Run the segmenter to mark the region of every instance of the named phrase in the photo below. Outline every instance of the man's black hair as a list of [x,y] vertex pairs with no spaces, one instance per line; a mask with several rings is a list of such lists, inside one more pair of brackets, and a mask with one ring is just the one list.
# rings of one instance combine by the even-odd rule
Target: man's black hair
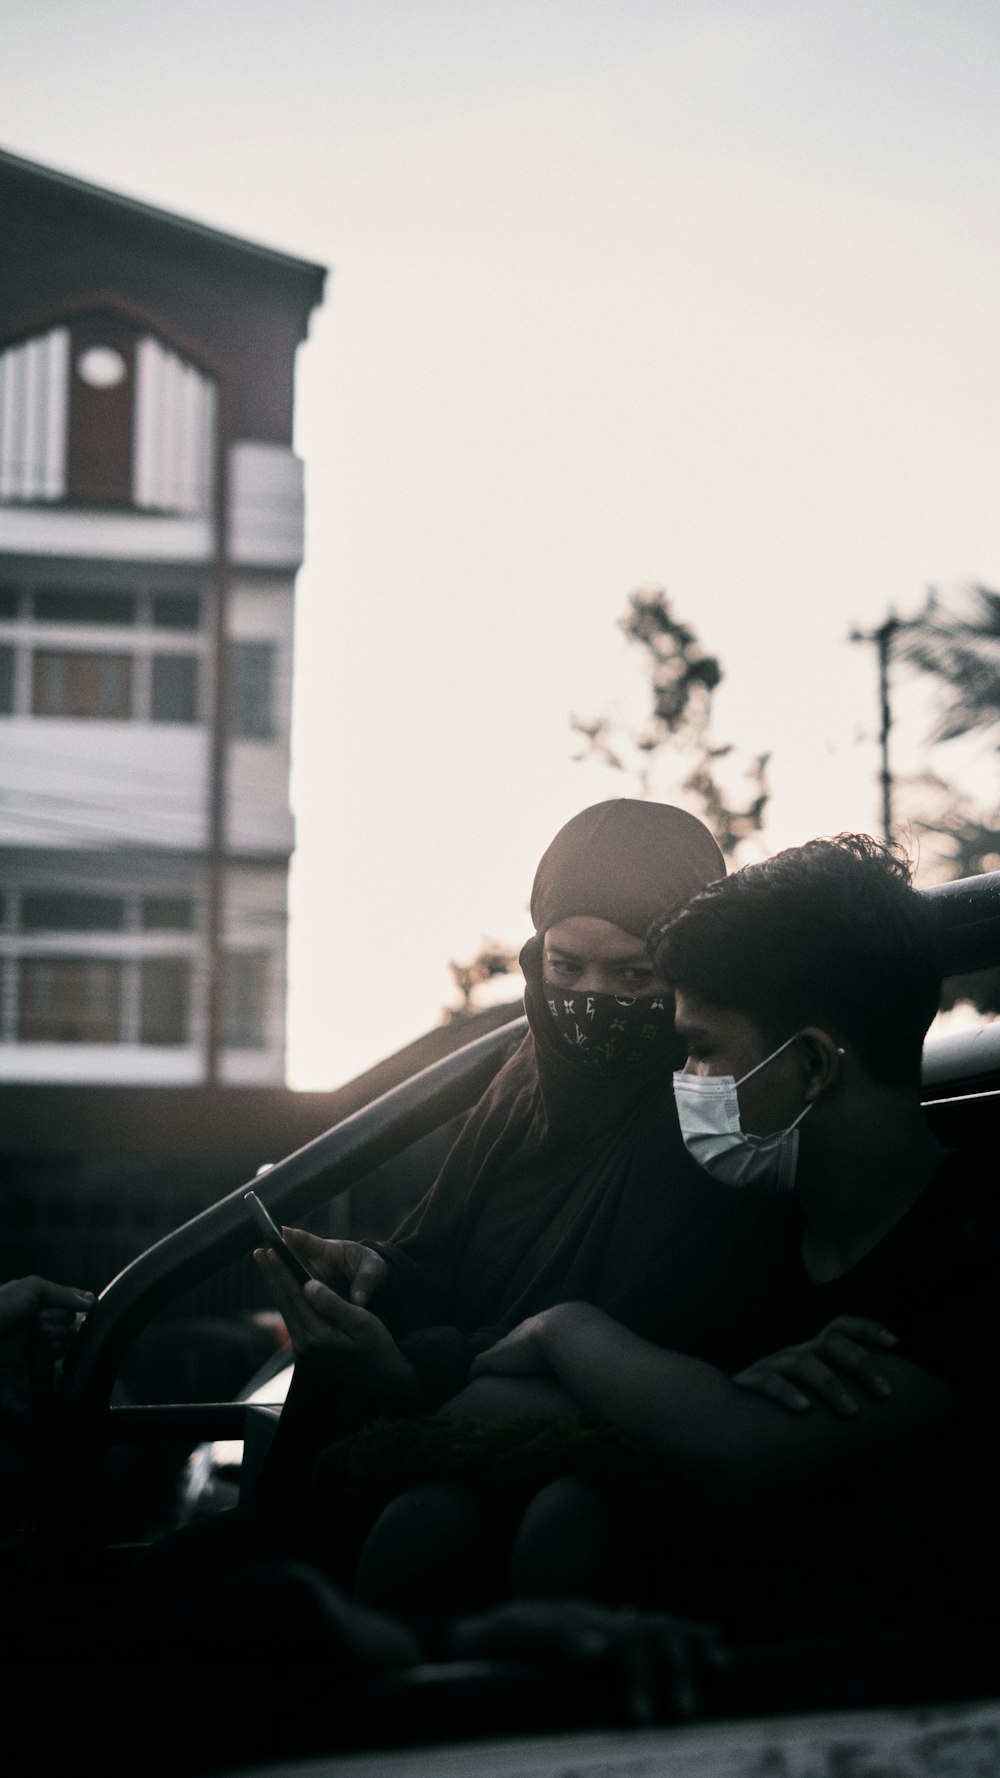
[[847,834],[793,848],[714,883],[648,937],[657,973],[679,990],[714,1007],[743,1013],[769,1043],[777,1044],[809,1024],[849,1041],[872,1078],[896,1084],[918,1081],[923,1039],[940,1001],[941,968],[937,925],[932,908],[913,888],[906,860],[868,836]]

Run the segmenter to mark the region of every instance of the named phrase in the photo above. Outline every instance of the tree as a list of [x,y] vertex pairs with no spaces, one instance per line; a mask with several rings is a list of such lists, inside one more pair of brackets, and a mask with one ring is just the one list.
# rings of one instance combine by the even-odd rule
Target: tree
[[518,950],[496,939],[484,938],[481,949],[468,964],[449,959],[449,968],[455,982],[459,997],[458,1003],[443,1008],[443,1023],[469,1016],[478,1010],[474,997],[476,990],[489,980],[505,975],[518,973]]
[[[976,733],[992,739],[994,749],[1000,752],[1000,594],[980,584],[969,587],[963,609],[943,605],[933,589],[917,616],[898,624],[898,657],[936,682],[938,709],[928,742],[934,748]],[[1000,808],[982,809],[972,795],[931,769],[910,782],[916,786],[922,807],[912,823],[919,831],[940,841],[940,860],[949,878],[971,876],[1000,867]],[[948,1008],[960,1000],[971,1000],[980,1012],[1000,1011],[1000,968],[948,980],[941,1005]]]
[[[665,590],[631,593],[625,615],[618,622],[629,641],[642,651],[650,682],[651,711],[643,726],[632,730],[606,714],[595,718],[570,717],[571,727],[586,743],[576,759],[593,759],[632,776],[642,798],[651,796],[654,774],[667,750],[676,750],[685,774],[678,788],[698,804],[698,810],[729,860],[744,840],[762,831],[764,813],[769,797],[766,775],[770,754],[756,755],[745,773],[753,793],[743,808],[732,807],[716,775],[718,763],[734,754],[732,744],[715,745],[711,737],[712,698],[724,675],[718,658],[704,651],[693,629],[674,616]],[[442,1009],[446,1022],[477,1011],[476,992],[487,980],[517,971],[517,950],[490,937],[470,963],[449,962],[459,996],[458,1003]]]
[[678,787],[696,800],[701,815],[715,835],[725,856],[730,859],[744,840],[762,831],[769,791],[767,781],[768,753],[757,754],[745,772],[753,793],[744,807],[732,807],[716,775],[718,763],[734,754],[732,744],[716,745],[711,736],[712,700],[724,674],[718,658],[703,649],[694,631],[674,614],[665,590],[637,590],[629,596],[627,612],[617,622],[629,641],[643,652],[650,682],[651,708],[647,720],[639,728],[628,728],[607,714],[593,718],[571,717],[571,726],[586,743],[576,759],[592,759],[632,775],[642,798],[651,795],[654,774],[666,750],[675,750],[683,758],[686,774]]
[[915,667],[935,677],[943,694],[938,720],[931,737],[932,744],[945,742],[976,731],[994,733],[1000,750],[1000,594],[976,584],[968,589],[968,612],[945,608],[932,588],[922,611],[900,626],[902,635],[901,656]]
[[[994,748],[1000,752],[1000,595],[979,584],[968,588],[964,609],[944,606],[932,589],[921,612],[898,624],[897,654],[912,668],[936,681],[938,711],[927,741],[933,749],[977,732],[992,739]],[[914,823],[922,833],[941,836],[950,876],[961,877],[997,867],[1000,850],[1000,810],[983,810],[973,797],[933,770],[916,780],[930,808],[918,815]]]

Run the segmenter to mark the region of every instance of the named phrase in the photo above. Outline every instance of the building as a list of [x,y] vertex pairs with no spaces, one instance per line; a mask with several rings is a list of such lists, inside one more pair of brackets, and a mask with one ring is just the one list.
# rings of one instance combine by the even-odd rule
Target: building
[[[282,1086],[287,868],[293,840],[288,788],[293,598],[303,539],[302,467],[292,451],[294,357],[323,291],[324,270],[0,153],[0,1278],[34,1271],[96,1290],[153,1241],[425,1065],[520,1010],[500,1007],[442,1026],[333,1094],[296,1094]],[[194,1348],[172,1325],[186,1319],[215,1322],[270,1305],[268,1289],[249,1259],[167,1308],[169,1350],[186,1364]],[[436,1132],[406,1168],[362,1182],[360,1230],[389,1232],[441,1159]],[[354,1193],[334,1201],[328,1233],[351,1233]],[[247,1255],[260,1237],[248,1221]]]
[[191,1086],[277,1084],[283,1081],[287,876],[294,831],[288,799],[294,584],[303,553],[303,468],[292,448],[294,358],[324,289],[324,269],[0,153],[0,1081]]

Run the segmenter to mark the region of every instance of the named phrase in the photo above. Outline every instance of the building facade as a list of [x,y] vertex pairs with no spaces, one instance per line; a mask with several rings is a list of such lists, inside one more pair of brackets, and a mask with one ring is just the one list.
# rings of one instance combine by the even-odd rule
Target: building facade
[[325,270],[0,153],[0,1080],[142,1085],[275,1084],[283,1080],[287,877],[293,842],[289,774],[294,586],[303,551],[303,468],[292,448],[294,357],[323,291]]

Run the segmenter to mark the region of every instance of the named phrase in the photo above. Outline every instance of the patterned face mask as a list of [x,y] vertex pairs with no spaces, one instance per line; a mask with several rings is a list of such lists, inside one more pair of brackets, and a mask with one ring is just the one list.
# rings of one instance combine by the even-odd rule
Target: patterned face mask
[[585,992],[569,990],[543,978],[546,1003],[567,1051],[581,1066],[597,1072],[612,1066],[626,1068],[646,1061],[655,1050],[663,1049],[665,1064],[676,1043],[673,999],[668,993],[645,998],[621,997],[603,992]]

